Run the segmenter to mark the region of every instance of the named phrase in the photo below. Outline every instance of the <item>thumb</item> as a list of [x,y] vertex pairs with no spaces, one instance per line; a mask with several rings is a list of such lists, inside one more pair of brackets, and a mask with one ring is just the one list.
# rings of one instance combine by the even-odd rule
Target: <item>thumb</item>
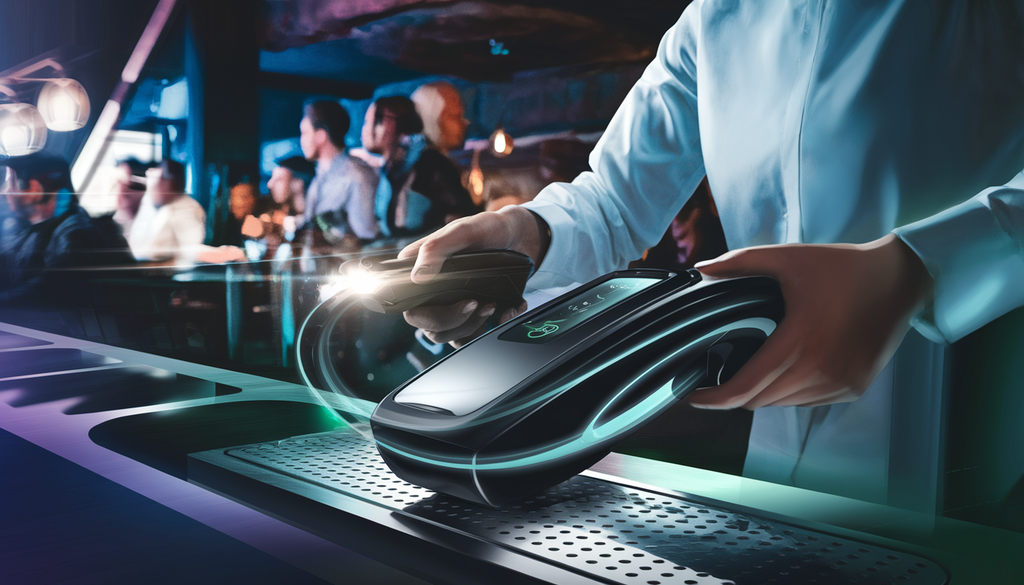
[[734,250],[713,259],[696,263],[695,267],[705,276],[716,278],[733,278],[751,275],[762,275],[773,276],[777,271],[777,255],[772,253],[771,247],[759,247]]

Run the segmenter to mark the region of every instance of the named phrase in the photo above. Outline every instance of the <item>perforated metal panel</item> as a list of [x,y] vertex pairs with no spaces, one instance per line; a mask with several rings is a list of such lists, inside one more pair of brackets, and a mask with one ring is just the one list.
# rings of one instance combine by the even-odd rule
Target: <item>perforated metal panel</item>
[[391,473],[372,444],[353,432],[335,432],[231,449],[227,455],[379,506],[439,525],[607,582],[655,585],[667,584],[854,583],[945,584],[945,571],[923,558],[656,493],[632,489],[579,475],[534,497],[500,510],[489,509],[408,484]]

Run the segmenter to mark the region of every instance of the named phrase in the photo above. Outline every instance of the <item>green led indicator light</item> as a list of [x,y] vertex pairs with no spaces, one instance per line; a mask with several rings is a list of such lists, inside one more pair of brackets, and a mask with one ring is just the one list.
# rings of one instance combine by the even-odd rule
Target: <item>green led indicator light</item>
[[540,338],[555,332],[559,330],[557,323],[564,321],[565,320],[551,321],[547,321],[542,325],[536,327],[530,326],[527,322],[526,327],[531,330],[527,334],[529,338]]

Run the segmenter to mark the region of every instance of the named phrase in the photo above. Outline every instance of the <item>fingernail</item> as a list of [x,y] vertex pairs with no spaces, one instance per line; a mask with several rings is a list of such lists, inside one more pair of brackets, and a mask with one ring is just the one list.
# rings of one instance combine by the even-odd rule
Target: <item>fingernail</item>
[[705,266],[710,265],[716,262],[717,261],[713,259],[711,260],[706,260],[695,263],[694,266],[696,268],[700,268]]
[[494,306],[490,306],[486,308],[481,312],[481,316],[487,317],[495,313],[496,308]]
[[430,265],[422,265],[415,270],[414,275],[418,277],[425,276],[432,274]]
[[478,301],[471,301],[465,305],[462,311],[463,314],[469,313],[475,310],[478,306]]

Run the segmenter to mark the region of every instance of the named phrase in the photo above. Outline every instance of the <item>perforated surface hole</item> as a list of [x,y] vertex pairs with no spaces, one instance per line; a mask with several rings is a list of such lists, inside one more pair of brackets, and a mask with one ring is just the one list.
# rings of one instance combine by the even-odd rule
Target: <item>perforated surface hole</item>
[[386,508],[467,533],[512,550],[606,580],[632,584],[688,584],[805,583],[809,584],[864,583],[944,584],[946,575],[937,565],[919,557],[655,493],[631,489],[580,475],[537,495],[500,510],[486,508],[409,484],[396,477],[386,466],[373,445],[355,433],[335,432],[231,449],[229,455]]

